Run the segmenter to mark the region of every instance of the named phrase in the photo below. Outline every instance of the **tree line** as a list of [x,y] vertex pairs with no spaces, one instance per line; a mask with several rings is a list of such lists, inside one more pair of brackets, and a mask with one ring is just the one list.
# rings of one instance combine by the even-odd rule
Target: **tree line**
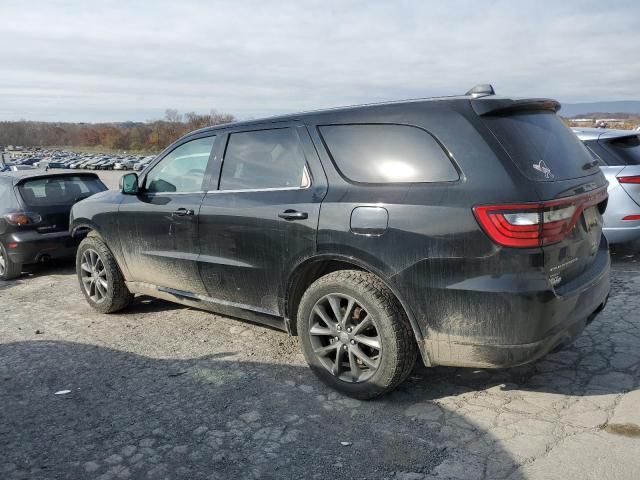
[[18,145],[34,147],[56,146],[67,147],[90,147],[98,149],[158,152],[175,140],[188,132],[196,129],[236,121],[232,114],[220,113],[214,110],[207,114],[200,114],[193,112],[181,114],[176,109],[166,109],[164,119],[147,122],[99,123],[78,123],[19,121],[0,121],[0,145]]

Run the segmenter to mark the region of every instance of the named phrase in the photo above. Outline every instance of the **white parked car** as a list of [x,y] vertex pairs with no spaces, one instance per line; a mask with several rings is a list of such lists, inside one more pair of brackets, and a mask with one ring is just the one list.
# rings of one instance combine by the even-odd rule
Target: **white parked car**
[[603,217],[604,221],[603,231],[610,244],[618,244],[632,242],[640,239],[640,134],[633,130],[618,130],[595,128],[573,128],[574,132],[589,149],[609,182],[608,190],[609,198],[607,208]]

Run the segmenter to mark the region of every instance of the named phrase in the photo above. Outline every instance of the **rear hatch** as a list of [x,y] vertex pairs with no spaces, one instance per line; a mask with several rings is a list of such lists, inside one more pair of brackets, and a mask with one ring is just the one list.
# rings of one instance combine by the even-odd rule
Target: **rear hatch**
[[[505,101],[497,99],[494,108],[487,104],[480,113],[485,124],[500,143],[514,164],[533,185],[541,201],[527,216],[513,217],[519,222],[531,222],[531,226],[522,228],[538,229],[540,245],[544,253],[544,267],[552,284],[559,290],[584,273],[597,261],[602,235],[603,217],[607,201],[606,187],[607,183],[597,163],[580,140],[564,124],[556,114],[560,104],[550,100]],[[491,99],[481,99],[474,102],[491,102]]]
[[108,189],[97,177],[97,175],[59,175],[47,177],[27,178],[19,182],[17,186],[17,191],[26,211],[34,222],[34,228],[41,233],[48,233],[64,231],[68,231],[70,210],[74,204],[94,194]]

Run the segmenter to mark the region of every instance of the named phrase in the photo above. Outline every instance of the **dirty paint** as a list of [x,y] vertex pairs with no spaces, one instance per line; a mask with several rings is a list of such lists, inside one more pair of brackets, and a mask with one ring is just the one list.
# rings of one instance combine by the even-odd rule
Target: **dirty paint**
[[[492,241],[473,215],[475,206],[532,203],[576,196],[577,211],[588,204],[577,200],[603,189],[606,181],[599,170],[590,175],[578,168],[559,181],[539,181],[526,178],[492,133],[483,113],[511,106],[509,99],[460,97],[436,101],[408,102],[315,112],[278,118],[277,128],[295,130],[299,151],[291,154],[305,161],[311,184],[291,187],[219,190],[228,137],[239,132],[275,128],[273,119],[215,127],[186,136],[165,152],[199,137],[217,135],[199,192],[124,194],[118,207],[106,201],[103,209],[76,206],[73,216],[77,223],[118,226],[103,236],[108,246],[120,242],[122,255],[116,255],[131,289],[134,282],[158,287],[166,293],[156,295],[190,305],[210,305],[216,312],[247,318],[240,310],[251,312],[252,320],[283,328],[285,317],[296,323],[295,296],[301,289],[291,279],[302,279],[304,287],[340,262],[342,268],[360,268],[380,276],[404,307],[426,365],[509,367],[530,362],[577,337],[589,318],[603,306],[609,293],[609,256],[606,241],[600,242],[602,221],[594,209],[595,222],[578,221],[570,236],[540,248],[502,248]],[[323,125],[371,123],[412,125],[430,133],[447,152],[447,158],[460,174],[457,181],[372,184],[348,181],[338,169],[318,129]],[[353,233],[352,213],[363,207],[385,210],[387,227],[376,236]],[[562,280],[553,286],[548,277],[562,270]],[[290,209],[304,216],[289,218],[281,216]],[[174,215],[185,208],[196,213],[188,217]],[[360,218],[359,228],[377,227]],[[383,165],[374,161],[365,168],[380,169]],[[597,196],[598,205],[602,211],[605,202]],[[592,161],[585,150],[585,163]],[[535,101],[528,107],[540,108]]]

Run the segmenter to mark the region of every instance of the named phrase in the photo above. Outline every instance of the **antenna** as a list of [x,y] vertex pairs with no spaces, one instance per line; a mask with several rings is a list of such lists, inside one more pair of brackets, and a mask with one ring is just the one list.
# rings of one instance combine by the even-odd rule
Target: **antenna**
[[487,96],[495,95],[495,90],[491,84],[481,84],[475,86],[465,93],[466,96],[472,96],[473,98],[477,98]]

